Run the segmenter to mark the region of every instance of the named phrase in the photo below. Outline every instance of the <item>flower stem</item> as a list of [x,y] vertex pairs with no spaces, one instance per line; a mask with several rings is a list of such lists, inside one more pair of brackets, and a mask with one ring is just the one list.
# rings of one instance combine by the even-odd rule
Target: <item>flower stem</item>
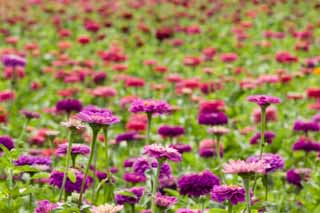
[[105,202],[113,201],[114,197],[113,189],[112,184],[112,173],[110,172],[109,163],[109,153],[108,136],[108,126],[107,126],[103,128],[104,137],[105,149],[105,160],[106,170],[108,181],[105,182],[106,187],[108,187],[109,188],[107,196]]
[[265,181],[265,185],[264,183],[265,187],[265,201],[269,200],[268,199],[268,190],[269,192],[268,183],[268,175],[266,174],[264,175]]
[[262,158],[263,151],[265,144],[265,133],[266,117],[266,107],[261,107],[261,128],[260,145],[260,149],[259,160],[263,159]]
[[156,169],[156,174],[154,176],[153,185],[152,196],[151,205],[152,213],[156,213],[157,211],[157,207],[155,201],[157,191],[158,187],[158,182],[160,171],[161,165],[162,167],[162,163],[160,160],[158,163],[157,171]]
[[78,205],[79,209],[81,207],[83,195],[85,183],[88,175],[89,169],[90,166],[92,161],[95,150],[96,145],[96,141],[98,133],[100,129],[92,128],[93,134],[93,136],[91,144],[91,150],[88,162],[86,166],[86,167],[83,180],[82,181],[80,194],[79,199]]
[[66,156],[65,168],[64,173],[63,180],[59,195],[59,202],[61,201],[62,197],[66,182],[67,179],[70,159],[72,144],[72,129],[71,132],[69,134],[68,140],[69,140],[68,142],[68,146]]
[[232,207],[233,207],[231,202],[232,201],[228,200],[228,213],[232,213]]
[[247,206],[246,207],[247,213],[251,213],[250,192],[249,178],[247,177],[243,177],[243,181],[245,190],[246,204]]
[[146,142],[147,146],[150,142],[151,125],[152,117],[152,113],[147,113],[147,123],[148,121],[147,126],[148,124],[147,129]]
[[217,141],[216,146],[216,156],[218,160],[218,164],[219,163],[221,162],[220,149],[220,137],[218,134],[216,137],[216,143]]

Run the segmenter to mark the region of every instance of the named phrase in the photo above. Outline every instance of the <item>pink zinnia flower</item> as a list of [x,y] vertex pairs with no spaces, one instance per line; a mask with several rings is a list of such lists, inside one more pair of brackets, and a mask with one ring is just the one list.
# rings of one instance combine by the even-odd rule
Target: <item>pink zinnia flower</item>
[[168,148],[158,144],[151,144],[153,145],[148,145],[144,147],[144,154],[146,154],[157,159],[167,159],[176,162],[178,162],[182,160],[182,156],[181,155],[176,149],[172,148]]
[[224,164],[224,168],[223,171],[224,173],[233,174],[241,174],[260,173],[265,173],[265,166],[263,162],[262,161],[254,162],[248,162],[241,160],[230,160],[229,163]]
[[277,104],[281,102],[281,99],[277,97],[265,95],[252,95],[254,96],[250,96],[246,99],[250,102],[253,102],[258,104],[261,107],[266,107],[270,105],[271,104]]

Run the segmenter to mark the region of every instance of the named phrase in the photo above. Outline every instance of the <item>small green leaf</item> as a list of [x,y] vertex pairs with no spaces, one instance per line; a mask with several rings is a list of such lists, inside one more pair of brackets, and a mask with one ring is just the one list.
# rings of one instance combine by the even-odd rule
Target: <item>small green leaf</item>
[[39,172],[35,174],[32,176],[32,179],[38,179],[47,178],[51,175],[49,173],[43,172]]
[[178,191],[172,189],[166,188],[163,190],[170,195],[178,197],[180,195]]
[[16,175],[16,173],[31,172],[36,172],[40,171],[36,168],[28,165],[23,165],[25,166],[17,166],[14,168],[14,172]]
[[126,196],[136,198],[136,195],[133,193],[129,191],[123,191],[116,193],[124,196]]
[[215,208],[211,208],[213,209],[210,209],[208,213],[226,213],[227,211],[223,209]]
[[75,183],[76,181],[76,176],[74,171],[73,170],[69,170],[68,173],[68,177],[72,183]]

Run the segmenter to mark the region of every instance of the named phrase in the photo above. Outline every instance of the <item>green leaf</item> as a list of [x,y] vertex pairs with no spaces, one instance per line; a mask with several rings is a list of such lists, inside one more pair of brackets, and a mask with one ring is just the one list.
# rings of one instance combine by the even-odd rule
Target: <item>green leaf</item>
[[39,172],[35,174],[32,176],[32,179],[36,179],[47,178],[51,175],[50,174],[46,172]]
[[23,165],[25,166],[17,166],[15,167],[13,172],[16,174],[16,173],[31,172],[36,172],[40,171],[36,168],[28,165]]
[[73,170],[69,170],[68,173],[68,177],[72,183],[75,183],[76,181],[76,176],[74,171]]
[[118,192],[118,194],[125,196],[136,198],[136,195],[133,193],[129,191],[120,191],[122,192]]
[[170,195],[178,197],[180,195],[178,191],[172,189],[166,188],[163,190]]
[[215,208],[211,208],[213,209],[210,209],[208,213],[226,213],[227,211],[223,209]]

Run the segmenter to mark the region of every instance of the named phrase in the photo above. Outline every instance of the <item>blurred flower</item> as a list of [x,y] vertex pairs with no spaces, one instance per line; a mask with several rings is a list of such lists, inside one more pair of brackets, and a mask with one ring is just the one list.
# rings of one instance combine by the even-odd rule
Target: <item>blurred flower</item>
[[236,205],[241,202],[244,202],[245,200],[245,189],[239,186],[227,185],[222,185],[218,186],[214,186],[211,195],[212,199],[220,203],[224,202],[225,201],[230,201],[232,205]]
[[[117,192],[115,195],[115,200],[118,205],[122,205],[127,203],[128,204],[135,204],[139,202],[144,192],[144,187],[134,187],[129,189],[123,191],[121,191],[125,193]],[[131,194],[129,195],[126,193],[124,192],[128,192]]]
[[163,195],[161,193],[157,193],[155,199],[154,197],[156,205],[160,208],[166,209],[173,205],[177,202],[177,198],[176,197]]
[[287,171],[286,176],[287,182],[291,184],[295,185],[300,188],[302,187],[302,182],[303,180],[306,181],[310,178],[311,170],[312,169],[305,168],[302,168],[298,169],[291,169]]
[[271,96],[265,95],[252,95],[254,96],[250,96],[246,99],[250,102],[253,102],[257,104],[261,107],[266,107],[270,105],[271,104],[277,104],[281,102],[281,100],[279,98]]
[[193,210],[185,208],[181,208],[177,210],[176,213],[201,213],[201,210]]
[[[80,171],[74,169],[69,171],[72,172],[75,174],[76,178],[75,182],[71,181],[69,177],[68,176],[66,182],[65,187],[65,191],[69,192],[70,193],[75,192],[73,191],[80,193],[81,189],[81,184],[83,180],[84,176]],[[63,178],[64,176],[64,172],[59,172],[61,171],[54,170],[53,172],[52,170],[49,180],[49,184],[57,187],[60,188],[62,187]],[[91,178],[89,177],[87,177],[85,181],[84,190],[85,191],[89,186],[91,182]]]
[[94,106],[86,106],[82,111],[77,114],[77,118],[82,121],[90,124],[103,125],[111,125],[119,122],[121,120],[116,116],[114,116],[110,110],[101,108]]
[[[88,155],[90,152],[90,147],[84,144],[81,144],[73,143],[71,147],[71,155],[75,156],[80,154],[81,155]],[[59,145],[56,150],[56,154],[59,156],[63,156],[66,155],[68,147],[68,143],[64,143]]]
[[297,142],[294,143],[292,149],[295,151],[299,151],[312,152],[310,151],[320,152],[320,143],[314,142],[309,139],[304,137],[300,137]]
[[26,64],[26,60],[23,58],[19,56],[15,55],[4,55],[2,58],[2,62],[5,67],[15,67],[20,66],[24,67]]
[[[276,108],[275,108],[271,106],[266,109],[266,122],[278,121],[277,120],[277,112]],[[261,108],[256,108],[258,109],[255,109],[252,115],[252,120],[256,123],[260,123],[261,121]]]
[[174,138],[172,137],[177,137],[184,134],[185,132],[184,128],[179,126],[174,126],[162,125],[158,130],[158,134],[159,134],[163,137],[169,137]]
[[115,205],[106,204],[98,206],[94,206],[91,208],[91,212],[94,213],[113,213],[120,212],[123,208],[123,206],[119,205]]
[[[9,150],[13,149],[15,147],[14,142],[12,138],[8,136],[0,136],[0,144],[1,144],[7,148]],[[1,147],[0,150],[2,150]]]
[[262,161],[254,162],[248,162],[241,160],[230,160],[229,162],[224,164],[223,172],[229,174],[238,174],[240,175],[245,174],[264,173],[265,173],[265,166],[263,162]]
[[179,153],[183,154],[185,152],[190,152],[192,151],[192,147],[188,144],[178,143],[176,144],[172,144],[168,146],[171,148],[172,148],[176,149]]
[[302,131],[306,133],[310,131],[316,132],[320,131],[320,125],[317,123],[313,121],[306,121],[298,120],[296,121],[295,121],[293,129],[295,131]]
[[209,193],[215,185],[220,185],[220,179],[208,170],[204,171],[199,173],[193,173],[185,175],[182,176],[178,181],[178,185],[180,194],[183,195],[187,195],[193,197],[200,197],[201,195],[205,195]]
[[78,119],[70,118],[68,121],[62,122],[61,123],[62,126],[72,129],[79,130],[83,130],[85,129],[85,125],[79,120]]
[[20,166],[29,165],[41,170],[46,170],[50,168],[52,163],[51,159],[47,157],[43,156],[38,156],[26,155],[22,155],[15,161],[15,165],[18,166]]
[[153,145],[148,145],[144,147],[144,154],[147,154],[148,156],[153,157],[159,160],[165,160],[167,159],[176,162],[178,162],[182,160],[181,154],[175,149],[171,148],[168,148],[158,144],[151,144]]
[[[284,165],[284,159],[278,154],[267,153],[263,153],[261,161],[264,163],[265,167],[265,171],[266,173],[270,173],[280,169],[283,169]],[[259,157],[261,156],[255,155],[250,157],[245,161],[250,162],[259,162]]]
[[145,100],[139,99],[137,99],[133,101],[130,108],[130,112],[136,113],[140,112],[144,112],[154,114],[154,113],[161,114],[169,113],[171,111],[171,107],[167,102],[160,100],[155,100],[149,99]]
[[82,105],[80,101],[75,99],[63,99],[65,100],[61,100],[56,103],[56,109],[58,112],[63,111],[69,114],[74,111],[74,112],[78,112],[81,111],[82,107]]
[[36,112],[32,112],[27,110],[21,110],[20,113],[26,117],[28,119],[36,119],[40,117],[40,114]]
[[[274,138],[275,138],[275,134],[274,133],[270,131],[266,131],[264,134],[264,138],[265,142],[268,142],[266,143],[271,144]],[[261,138],[261,133],[259,132],[255,134],[250,140],[250,144],[258,144],[258,140],[259,142]]]
[[226,116],[224,112],[213,112],[211,113],[200,113],[198,116],[198,123],[204,125],[209,125],[213,126],[218,125],[223,125],[228,123],[228,117]]
[[35,213],[51,213],[52,211],[53,210],[57,208],[58,206],[58,205],[47,200],[40,200],[42,201],[37,201],[37,205],[35,209]]
[[[201,141],[199,147],[199,155],[202,157],[206,158],[216,156],[217,141],[210,139],[205,139]],[[224,149],[222,144],[220,144],[220,155],[222,158],[224,151]]]

